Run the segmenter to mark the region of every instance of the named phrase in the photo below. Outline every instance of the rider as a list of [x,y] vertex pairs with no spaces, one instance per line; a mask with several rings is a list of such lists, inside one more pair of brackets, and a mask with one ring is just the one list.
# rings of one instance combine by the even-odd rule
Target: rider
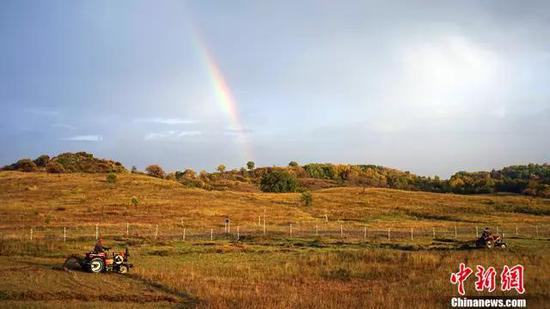
[[489,238],[489,237],[491,234],[489,227],[485,227],[485,228],[482,233],[481,236],[481,238],[485,239]]
[[93,253],[101,253],[110,250],[110,248],[108,247],[103,246],[101,237],[100,239],[99,237],[98,241],[97,241],[93,251],[95,252]]

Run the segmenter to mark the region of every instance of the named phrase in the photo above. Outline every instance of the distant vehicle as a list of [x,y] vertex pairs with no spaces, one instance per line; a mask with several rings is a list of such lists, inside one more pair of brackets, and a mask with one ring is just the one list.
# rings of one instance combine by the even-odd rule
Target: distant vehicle
[[77,270],[79,269],[94,273],[109,272],[114,272],[123,274],[129,272],[127,271],[134,266],[128,262],[128,258],[130,255],[127,247],[124,252],[115,253],[90,251],[83,257],[75,255],[69,257],[66,260],[63,267],[66,270]]
[[486,248],[490,249],[495,247],[506,248],[507,246],[505,242],[503,241],[503,237],[500,235],[494,234],[494,235],[490,232],[488,228],[486,228],[483,232],[481,236],[477,239],[475,243],[477,248]]

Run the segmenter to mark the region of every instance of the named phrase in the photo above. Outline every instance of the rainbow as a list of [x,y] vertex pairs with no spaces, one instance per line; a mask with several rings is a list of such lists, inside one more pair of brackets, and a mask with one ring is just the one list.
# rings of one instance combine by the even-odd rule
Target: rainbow
[[217,100],[221,106],[223,112],[227,115],[232,131],[236,133],[243,151],[243,160],[253,160],[253,154],[246,135],[245,125],[244,127],[240,117],[238,107],[231,90],[220,68],[208,46],[201,37],[200,33],[197,28],[191,25],[191,34],[193,38],[194,44],[202,61],[206,66],[209,78]]

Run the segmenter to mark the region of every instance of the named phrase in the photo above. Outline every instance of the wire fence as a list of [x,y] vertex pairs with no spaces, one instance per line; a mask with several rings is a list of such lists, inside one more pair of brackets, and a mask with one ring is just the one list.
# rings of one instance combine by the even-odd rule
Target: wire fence
[[359,241],[363,240],[374,241],[407,241],[437,239],[471,240],[479,237],[484,227],[489,227],[493,233],[499,234],[505,237],[514,237],[535,239],[550,237],[550,227],[546,225],[508,225],[498,226],[476,225],[455,225],[426,227],[380,226],[373,227],[356,223],[325,223],[321,224],[307,223],[296,223],[267,225],[261,221],[257,224],[242,224],[226,223],[222,225],[209,226],[187,226],[183,224],[144,224],[134,223],[102,224],[79,226],[42,226],[11,228],[0,228],[0,240],[55,240],[66,241],[108,239],[121,239],[138,238],[152,240],[210,241],[231,239],[236,240],[253,237],[278,238],[320,238],[334,240]]

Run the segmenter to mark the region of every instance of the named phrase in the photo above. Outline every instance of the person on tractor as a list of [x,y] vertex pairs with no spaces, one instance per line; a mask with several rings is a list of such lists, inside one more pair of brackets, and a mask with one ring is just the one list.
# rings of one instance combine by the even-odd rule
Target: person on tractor
[[489,228],[487,226],[483,231],[481,235],[481,238],[486,240],[487,239],[491,236],[491,233]]
[[93,250],[94,253],[101,253],[110,250],[110,248],[108,247],[103,246],[101,237],[99,238],[95,245],[95,246]]

